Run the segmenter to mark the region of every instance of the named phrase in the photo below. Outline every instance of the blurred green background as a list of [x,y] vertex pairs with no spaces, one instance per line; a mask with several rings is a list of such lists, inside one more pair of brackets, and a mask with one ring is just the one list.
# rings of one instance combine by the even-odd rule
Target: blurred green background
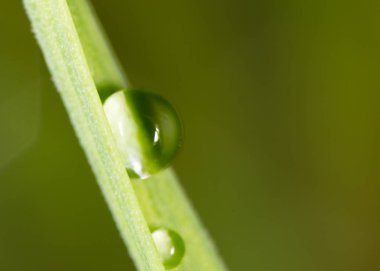
[[[142,1],[97,0],[93,3],[133,86],[155,90],[171,100],[183,117],[186,133],[185,144],[174,165],[185,188],[231,270],[283,271],[358,270],[380,270],[380,124],[379,92],[380,88],[380,8],[376,1],[226,0]],[[114,225],[82,151],[79,146],[59,97],[52,84],[32,35],[20,1],[0,1],[0,270],[58,270],[135,270]]]

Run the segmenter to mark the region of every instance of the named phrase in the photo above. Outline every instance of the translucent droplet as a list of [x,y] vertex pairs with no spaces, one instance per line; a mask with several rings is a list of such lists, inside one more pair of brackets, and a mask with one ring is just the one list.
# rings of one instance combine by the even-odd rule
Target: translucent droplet
[[164,228],[157,228],[152,231],[152,236],[157,248],[158,252],[163,264],[167,270],[178,266],[182,259],[184,255],[185,251],[185,245],[183,240],[179,234],[172,230]]
[[130,177],[144,179],[168,166],[174,158],[179,148],[182,138],[182,127],[177,113],[170,103],[159,95],[150,92],[139,90],[123,90],[115,93],[106,99],[104,106],[104,110],[116,140],[119,149],[124,160],[124,164]]

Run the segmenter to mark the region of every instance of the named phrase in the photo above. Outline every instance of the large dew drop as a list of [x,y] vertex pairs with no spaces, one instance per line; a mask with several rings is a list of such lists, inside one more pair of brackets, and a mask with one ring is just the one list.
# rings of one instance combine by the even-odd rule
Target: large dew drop
[[182,139],[182,127],[177,113],[170,103],[159,95],[141,90],[123,90],[113,94],[107,98],[104,104],[104,110],[116,140],[120,152],[123,157],[125,166],[130,177],[144,179],[170,165],[178,150]]
[[183,239],[175,231],[164,228],[157,228],[152,231],[152,236],[157,248],[158,252],[163,264],[167,270],[175,267],[179,265],[185,253],[185,245]]

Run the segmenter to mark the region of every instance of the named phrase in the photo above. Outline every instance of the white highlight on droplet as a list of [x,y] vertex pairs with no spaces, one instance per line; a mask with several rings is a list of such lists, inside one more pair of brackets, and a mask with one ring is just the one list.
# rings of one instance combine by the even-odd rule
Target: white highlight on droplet
[[138,141],[138,128],[133,118],[133,116],[126,103],[126,99],[123,91],[114,94],[107,99],[104,104],[104,110],[115,139],[119,150],[124,162],[124,166],[127,168],[133,169],[138,175],[144,177],[142,161],[143,161],[142,153],[143,153],[141,145]]
[[173,244],[172,240],[167,231],[168,230],[162,229],[158,229],[153,232],[152,235],[154,241],[162,258],[170,258],[175,252],[175,248]]

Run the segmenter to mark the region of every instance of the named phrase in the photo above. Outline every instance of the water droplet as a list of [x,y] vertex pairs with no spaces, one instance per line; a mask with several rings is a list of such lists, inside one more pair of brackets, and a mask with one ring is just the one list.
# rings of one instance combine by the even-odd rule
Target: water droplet
[[144,179],[170,165],[178,150],[182,139],[182,127],[177,113],[170,103],[159,95],[149,92],[141,90],[123,90],[115,93],[106,99],[104,106],[105,113],[109,122],[117,143],[119,149],[124,160],[124,164],[130,177]]
[[185,245],[183,240],[179,234],[172,230],[164,228],[157,228],[152,231],[152,236],[157,248],[158,252],[163,264],[167,270],[178,266],[182,259],[184,255],[185,251]]

